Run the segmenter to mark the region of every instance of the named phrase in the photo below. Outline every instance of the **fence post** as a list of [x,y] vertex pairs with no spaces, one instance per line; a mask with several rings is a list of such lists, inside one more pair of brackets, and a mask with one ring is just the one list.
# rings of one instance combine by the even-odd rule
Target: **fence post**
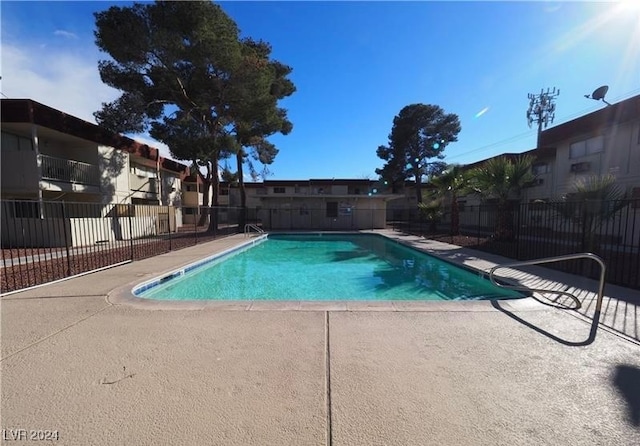
[[129,204],[127,210],[129,231],[130,243],[130,256],[132,262],[134,259],[133,232],[132,225],[133,206],[135,206],[133,204]]
[[194,218],[194,231],[195,241],[195,245],[197,245],[198,241],[198,233],[197,235],[198,229],[197,224],[200,217],[200,209],[199,207],[195,209]]
[[481,213],[482,205],[479,204],[478,207],[478,213],[477,232],[477,242],[476,246],[480,246],[480,237],[481,217]]
[[[67,223],[66,208],[64,200],[62,203],[62,211],[63,229],[63,233],[65,244],[67,264],[67,276],[71,276],[71,271],[70,254],[69,243],[67,233]],[[70,227],[70,221],[69,223],[69,229]]]
[[172,249],[172,245],[171,228],[171,223],[170,206],[167,206],[167,224],[169,236],[169,251],[173,250]]
[[525,203],[519,203],[516,208],[518,212],[516,222],[517,220],[516,232],[515,230],[516,253],[516,259],[520,260],[520,247],[521,225],[521,214],[524,204]]

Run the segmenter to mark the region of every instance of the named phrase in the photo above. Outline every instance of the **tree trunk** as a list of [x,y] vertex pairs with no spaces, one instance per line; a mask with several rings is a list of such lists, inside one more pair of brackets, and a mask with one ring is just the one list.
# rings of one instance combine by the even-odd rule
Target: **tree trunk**
[[211,158],[211,184],[213,191],[212,205],[210,209],[210,215],[208,231],[215,234],[217,231],[217,223],[218,219],[217,216],[219,201],[219,182],[220,184],[218,173],[218,158],[217,154]]
[[415,175],[416,179],[415,181],[416,185],[416,190],[417,204],[422,203],[421,184],[421,177],[419,172]]
[[495,234],[495,239],[499,241],[512,241],[514,237],[513,224],[513,220],[510,203],[507,201],[505,202],[499,202],[497,209],[498,214],[497,218]]
[[237,165],[237,169],[238,183],[240,195],[240,212],[238,217],[238,221],[239,229],[243,230],[246,223],[246,193],[243,175],[243,168],[244,153],[241,147],[236,155]]
[[460,231],[459,212],[457,200],[457,195],[454,193],[452,193],[451,204],[451,222],[450,235],[454,236],[459,235]]
[[209,198],[210,190],[211,186],[210,175],[208,174],[204,181],[203,188],[202,206],[203,210],[200,215],[198,223],[198,226],[202,226],[206,223],[209,207]]

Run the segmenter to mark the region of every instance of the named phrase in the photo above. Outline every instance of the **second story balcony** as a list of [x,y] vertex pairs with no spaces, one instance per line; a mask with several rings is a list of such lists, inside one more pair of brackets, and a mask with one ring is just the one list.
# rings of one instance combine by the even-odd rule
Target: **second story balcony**
[[78,161],[54,157],[47,155],[40,155],[41,163],[41,172],[42,179],[93,186],[100,186],[100,175],[98,166]]

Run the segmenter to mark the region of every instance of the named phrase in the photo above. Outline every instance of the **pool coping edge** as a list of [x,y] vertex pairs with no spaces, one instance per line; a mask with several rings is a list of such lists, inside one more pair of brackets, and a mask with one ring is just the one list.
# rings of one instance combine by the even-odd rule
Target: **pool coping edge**
[[[186,267],[191,270],[220,257],[228,255],[265,239],[268,233],[260,236],[213,254],[164,271],[159,274],[153,273],[112,290],[106,296],[107,302],[113,305],[126,305],[137,309],[154,310],[205,310],[228,311],[386,311],[404,312],[411,311],[437,312],[494,311],[493,302],[499,301],[501,306],[519,311],[528,310],[542,310],[544,306],[529,294],[518,298],[469,300],[433,301],[400,300],[316,301],[294,300],[226,300],[222,301],[197,299],[176,301],[138,297],[133,292],[154,282],[158,282],[185,273]],[[459,264],[436,254],[427,252],[405,241],[374,231],[354,231],[360,233],[377,235],[399,244],[425,253],[447,263],[486,278],[486,272],[468,265]],[[508,281],[501,280],[501,282],[508,284]]]

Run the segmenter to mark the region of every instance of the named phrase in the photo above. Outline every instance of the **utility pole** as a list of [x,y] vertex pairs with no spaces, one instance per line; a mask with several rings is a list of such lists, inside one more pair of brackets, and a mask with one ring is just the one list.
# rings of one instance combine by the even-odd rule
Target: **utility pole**
[[538,123],[538,128],[536,148],[540,148],[540,138],[543,126],[546,128],[549,124],[553,122],[555,115],[555,98],[560,95],[560,90],[554,87],[553,90],[547,89],[547,91],[541,90],[540,94],[528,94],[528,99],[530,100],[529,107],[527,111],[527,118],[530,129],[533,123]]

